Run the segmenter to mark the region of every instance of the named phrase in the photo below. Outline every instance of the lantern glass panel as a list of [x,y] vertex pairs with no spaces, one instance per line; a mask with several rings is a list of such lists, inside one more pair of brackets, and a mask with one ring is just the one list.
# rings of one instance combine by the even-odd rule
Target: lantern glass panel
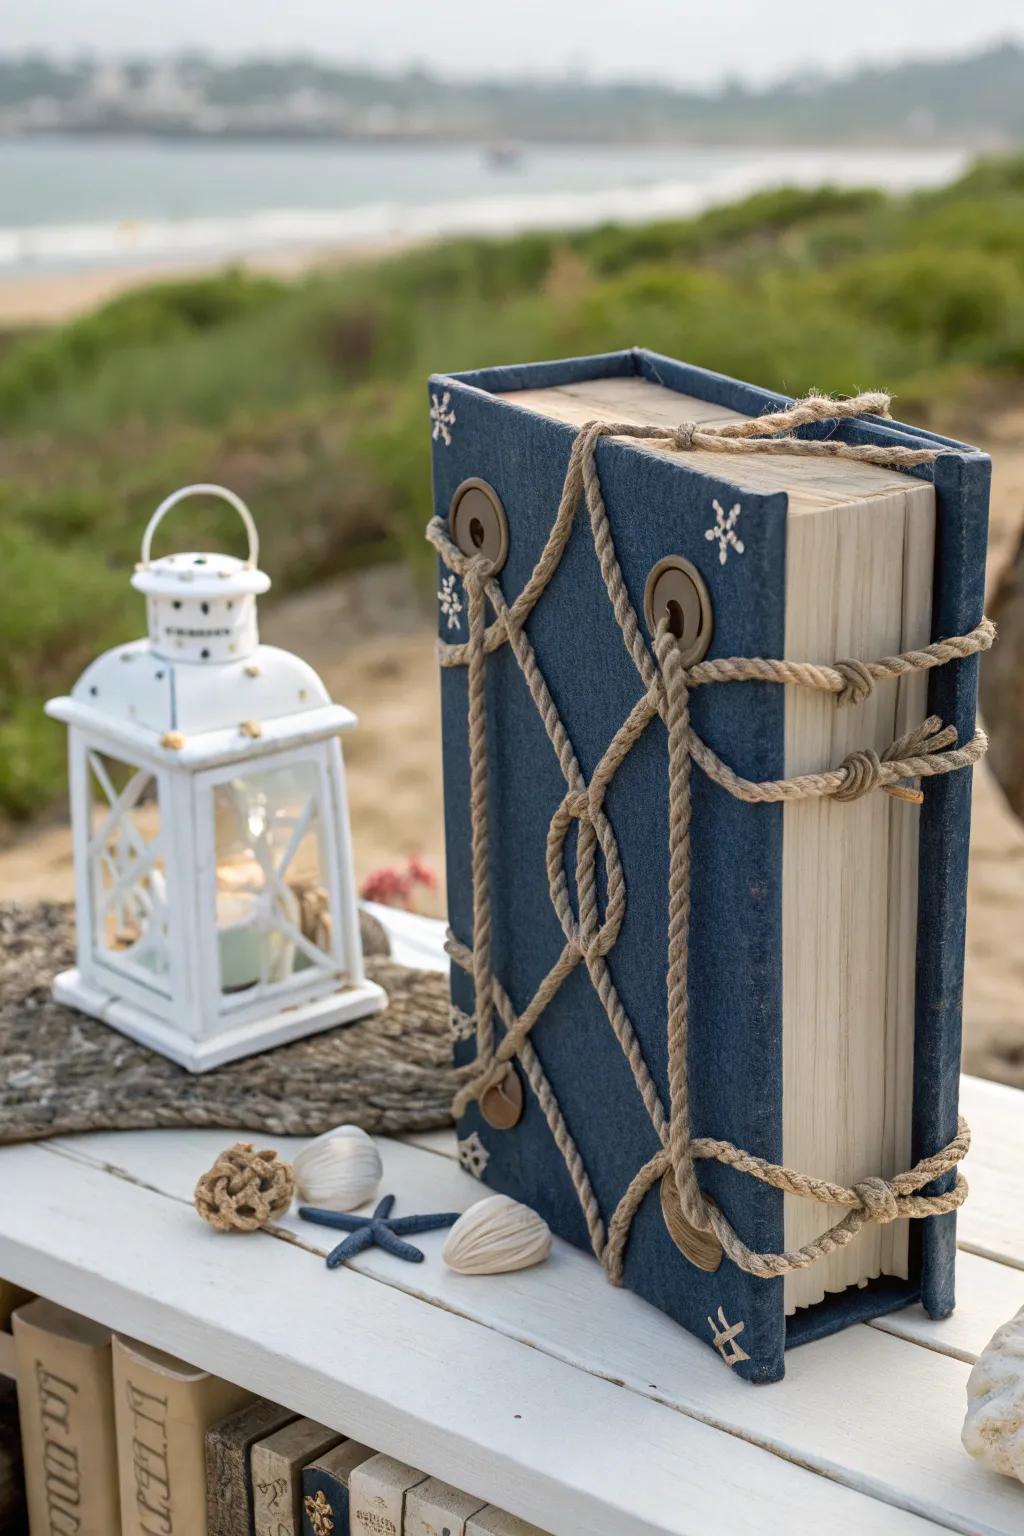
[[250,994],[252,989],[314,980],[320,971],[337,972],[332,933],[332,913],[324,845],[322,806],[323,782],[319,764],[309,760],[269,770],[241,773],[215,786],[213,800],[216,873],[216,907],[221,990],[225,994]]
[[152,771],[96,750],[87,754],[90,815],[89,858],[94,908],[93,939],[97,959],[168,995],[170,963],[167,885],[158,782]]

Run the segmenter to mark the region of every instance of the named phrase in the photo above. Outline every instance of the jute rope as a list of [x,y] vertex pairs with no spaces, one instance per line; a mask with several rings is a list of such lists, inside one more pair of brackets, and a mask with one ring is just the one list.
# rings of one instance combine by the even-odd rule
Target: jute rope
[[[822,665],[764,658],[720,658],[685,668],[678,645],[662,623],[649,650],[619,567],[597,470],[596,447],[606,436],[639,438],[673,450],[842,457],[901,469],[932,462],[950,450],[858,445],[793,437],[791,431],[809,422],[888,414],[888,396],[869,393],[844,402],[815,396],[770,416],[710,427],[687,422],[675,429],[592,422],[581,428],[573,443],[557,514],[542,553],[520,594],[509,604],[484,557],[463,555],[438,517],[426,532],[447,567],[462,577],[467,595],[468,642],[459,646],[438,642],[442,666],[467,666],[473,895],[473,949],[449,935],[448,954],[474,977],[477,1060],[452,1105],[456,1117],[505,1076],[513,1059],[519,1060],[573,1181],[595,1251],[615,1283],[621,1283],[624,1252],[634,1214],[654,1183],[672,1169],[684,1216],[698,1231],[713,1232],[730,1258],[748,1273],[769,1279],[809,1265],[850,1241],[865,1224],[943,1214],[962,1205],[968,1186],[958,1170],[953,1188],[940,1194],[920,1194],[930,1182],[957,1169],[970,1144],[965,1121],[947,1146],[891,1179],[867,1178],[850,1189],[759,1158],[722,1139],[692,1136],[688,1080],[691,773],[693,764],[734,797],[749,803],[776,803],[824,797],[847,801],[879,789],[916,802],[923,797],[906,783],[971,767],[988,745],[982,730],[960,747],[955,729],[933,716],[882,751],[853,751],[835,769],[758,783],[738,776],[694,731],[689,720],[689,689],[715,682],[758,681],[811,688],[832,694],[840,705],[864,701],[876,684],[988,650],[995,630],[985,618],[969,633],[895,656]],[[550,823],[547,848],[548,891],[566,939],[561,953],[519,1015],[492,969],[486,742],[486,656],[509,644],[559,762],[567,790]],[[615,989],[606,960],[618,937],[626,907],[625,879],[614,833],[602,806],[617,769],[656,716],[663,720],[668,738],[669,835],[667,1010],[669,1105],[666,1111],[630,1019]],[[529,1036],[572,970],[584,964],[627,1060],[661,1147],[630,1183],[606,1227],[587,1172]],[[581,498],[585,503],[602,576],[622,637],[644,690],[586,782],[523,626],[561,561]],[[697,1180],[695,1162],[709,1157],[787,1193],[846,1209],[843,1218],[813,1242],[793,1252],[758,1253],[747,1246]],[[576,861],[577,912],[572,911],[563,850],[573,820],[578,823]],[[598,906],[597,851],[605,861],[607,893],[602,916]],[[505,1030],[495,1043],[494,1012]]]

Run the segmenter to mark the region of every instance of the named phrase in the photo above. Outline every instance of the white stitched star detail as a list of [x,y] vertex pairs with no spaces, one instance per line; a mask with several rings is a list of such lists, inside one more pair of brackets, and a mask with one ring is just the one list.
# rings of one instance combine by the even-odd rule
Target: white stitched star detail
[[454,574],[450,574],[443,577],[441,587],[436,594],[440,605],[441,611],[447,621],[447,628],[451,630],[457,628],[463,609],[463,604],[460,596],[456,588],[456,578]]
[[452,441],[451,427],[456,423],[456,414],[451,405],[451,393],[446,390],[443,395],[431,394],[430,416],[432,423],[432,440],[442,441],[445,447],[450,446]]
[[729,548],[732,547],[738,555],[743,555],[745,546],[735,531],[742,507],[736,502],[727,513],[718,500],[714,499],[712,504],[716,515],[715,525],[706,530],[705,536],[708,541],[717,541],[719,546],[719,561],[722,565],[726,564]]

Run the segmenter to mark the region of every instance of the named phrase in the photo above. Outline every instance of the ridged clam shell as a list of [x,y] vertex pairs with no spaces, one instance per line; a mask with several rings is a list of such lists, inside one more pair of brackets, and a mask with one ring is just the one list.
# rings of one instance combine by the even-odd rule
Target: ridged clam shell
[[301,1200],[318,1207],[339,1212],[351,1211],[372,1199],[378,1188],[383,1172],[380,1154],[371,1137],[358,1126],[343,1125],[317,1138],[306,1146],[292,1162]]
[[961,1440],[968,1452],[994,1471],[1024,1481],[1024,1311],[1023,1307],[1012,1319],[1000,1327],[976,1361],[967,1382],[968,1407]]
[[465,1211],[452,1228],[442,1251],[444,1262],[454,1271],[465,1274],[505,1273],[529,1267],[546,1259],[551,1248],[551,1233],[546,1221],[530,1208],[501,1193],[478,1202]]

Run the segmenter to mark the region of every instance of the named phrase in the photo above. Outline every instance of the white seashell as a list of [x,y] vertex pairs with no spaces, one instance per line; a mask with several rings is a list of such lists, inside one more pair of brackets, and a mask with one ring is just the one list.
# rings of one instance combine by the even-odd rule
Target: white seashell
[[383,1172],[380,1154],[371,1137],[358,1126],[343,1125],[311,1141],[293,1161],[298,1193],[305,1202],[322,1208],[339,1212],[351,1211],[369,1201],[377,1191]]
[[527,1268],[546,1259],[551,1248],[551,1232],[543,1218],[527,1206],[500,1193],[478,1202],[465,1211],[452,1228],[442,1251],[444,1262],[454,1271],[465,1274],[503,1273]]
[[975,1363],[967,1382],[968,1409],[962,1432],[962,1441],[968,1452],[994,1471],[1024,1480],[1024,1311],[1023,1307],[1013,1318],[999,1328]]

